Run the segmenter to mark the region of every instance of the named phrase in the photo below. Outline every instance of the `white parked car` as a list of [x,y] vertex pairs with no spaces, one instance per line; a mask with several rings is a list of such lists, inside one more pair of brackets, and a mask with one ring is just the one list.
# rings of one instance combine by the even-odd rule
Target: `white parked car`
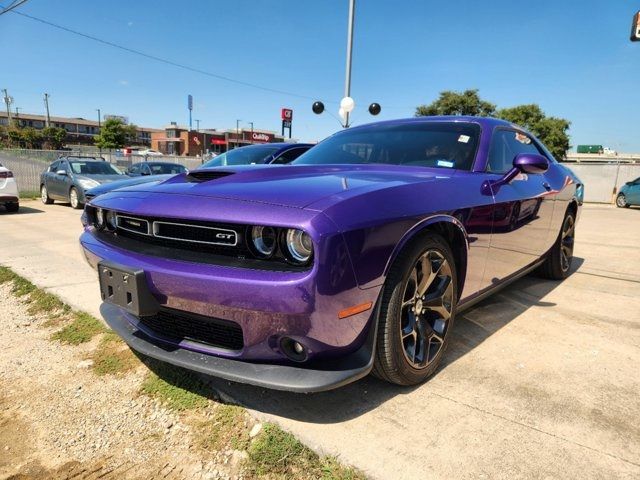
[[3,204],[8,212],[17,212],[19,209],[19,196],[16,182],[12,172],[1,164],[0,165],[0,204]]
[[164,155],[160,152],[152,149],[142,149],[135,152],[133,152],[137,155],[146,156],[162,156]]

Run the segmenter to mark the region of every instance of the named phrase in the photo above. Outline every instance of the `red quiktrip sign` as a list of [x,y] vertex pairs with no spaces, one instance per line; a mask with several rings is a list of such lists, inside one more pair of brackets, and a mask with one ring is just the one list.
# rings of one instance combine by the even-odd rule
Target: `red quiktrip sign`
[[281,111],[281,119],[284,120],[288,121],[292,121],[293,115],[293,111],[292,109],[282,108]]

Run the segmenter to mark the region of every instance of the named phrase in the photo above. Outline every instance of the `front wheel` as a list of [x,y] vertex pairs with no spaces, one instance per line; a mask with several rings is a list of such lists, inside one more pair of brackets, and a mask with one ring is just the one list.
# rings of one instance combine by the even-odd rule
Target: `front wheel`
[[630,206],[629,205],[626,200],[626,198],[624,194],[620,193],[616,198],[616,206],[620,208],[627,208]]
[[382,291],[376,353],[373,374],[382,379],[403,386],[419,384],[435,372],[443,356],[454,320],[457,296],[457,281],[455,263],[450,247],[440,235],[430,233],[416,239],[400,253],[390,271]]
[[42,185],[41,188],[41,200],[43,204],[51,204],[55,201],[49,197],[48,192],[46,185]]
[[556,241],[549,252],[545,261],[539,268],[539,272],[543,277],[556,280],[560,280],[565,279],[569,275],[573,257],[573,253],[575,238],[575,215],[572,211],[568,211],[565,216],[562,226]]
[[71,207],[75,209],[79,209],[83,207],[79,200],[79,195],[77,189],[73,186],[70,190],[69,196],[70,202]]

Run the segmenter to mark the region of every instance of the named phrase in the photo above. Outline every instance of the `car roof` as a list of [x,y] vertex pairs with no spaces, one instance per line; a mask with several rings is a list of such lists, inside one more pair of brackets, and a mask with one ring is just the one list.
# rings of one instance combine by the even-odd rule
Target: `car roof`
[[351,127],[352,130],[371,127],[389,125],[415,124],[428,123],[448,122],[463,123],[475,123],[485,127],[492,128],[496,126],[505,126],[523,128],[504,120],[491,117],[467,116],[423,116],[421,117],[413,117],[401,119],[388,120],[370,123]]
[[102,162],[107,161],[102,157],[88,156],[78,155],[64,155],[55,160],[56,161],[64,159],[71,160],[77,159],[78,160],[83,159],[81,160],[90,161]]
[[172,162],[152,161],[140,161],[142,162],[138,162],[131,164],[133,165],[131,166],[140,164],[155,165],[162,165],[175,166],[179,166],[184,167],[184,165],[177,163]]

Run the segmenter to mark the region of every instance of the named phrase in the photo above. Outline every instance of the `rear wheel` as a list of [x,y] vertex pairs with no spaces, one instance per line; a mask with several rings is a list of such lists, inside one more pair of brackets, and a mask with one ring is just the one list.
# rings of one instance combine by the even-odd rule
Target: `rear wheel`
[[622,193],[620,193],[616,198],[616,206],[620,208],[628,208],[629,206],[629,204],[627,203],[625,195]]
[[79,209],[83,207],[79,200],[79,195],[77,189],[74,187],[70,188],[69,197],[71,207],[75,209]]
[[565,216],[562,226],[557,239],[552,248],[549,252],[545,261],[541,266],[539,270],[540,274],[546,278],[558,280],[566,278],[569,274],[571,265],[573,258],[573,251],[575,239],[575,215],[573,211],[568,211]]
[[401,252],[390,271],[382,291],[375,364],[373,374],[382,379],[400,385],[413,385],[423,382],[437,369],[446,348],[449,334],[453,324],[457,295],[457,284],[455,263],[451,250],[445,240],[439,235],[430,233],[414,241]]
[[11,213],[20,211],[19,210],[19,202],[13,202],[5,204],[5,209],[6,207],[7,212],[11,212]]
[[47,204],[51,204],[55,202],[49,197],[48,192],[46,185],[43,184],[41,187],[41,199],[42,203]]

